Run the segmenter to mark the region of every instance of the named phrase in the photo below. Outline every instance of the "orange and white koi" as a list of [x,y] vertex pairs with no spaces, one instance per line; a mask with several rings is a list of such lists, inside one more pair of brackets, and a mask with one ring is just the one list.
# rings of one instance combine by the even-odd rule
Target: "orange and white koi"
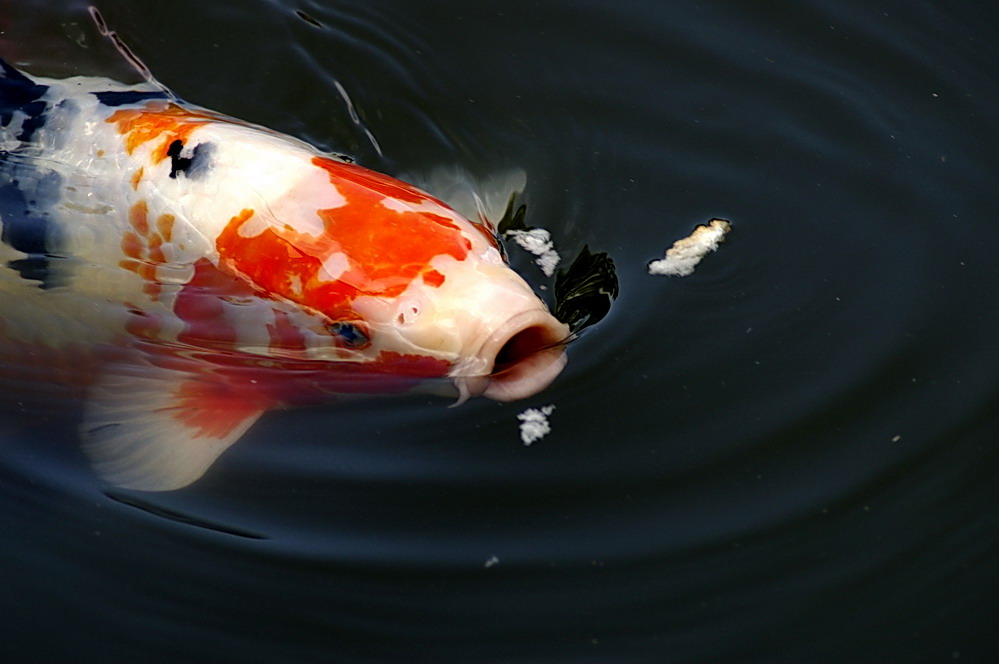
[[193,482],[269,408],[326,402],[336,394],[402,392],[425,380],[450,379],[462,399],[479,395],[502,401],[524,398],[546,388],[563,369],[568,327],[554,318],[528,285],[506,264],[492,232],[415,187],[322,152],[293,138],[185,103],[151,83],[126,86],[104,78],[80,77],[57,80],[31,77],[0,61],[0,377],[25,400],[33,391],[51,399],[60,390],[80,395],[85,404],[81,436],[99,474],[116,485],[149,490],[173,489]]

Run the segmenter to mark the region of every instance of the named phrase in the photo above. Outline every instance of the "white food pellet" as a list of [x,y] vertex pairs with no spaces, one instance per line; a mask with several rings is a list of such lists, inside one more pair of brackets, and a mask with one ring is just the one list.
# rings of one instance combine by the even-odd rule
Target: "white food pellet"
[[555,409],[555,405],[547,405],[539,409],[535,408],[528,408],[516,416],[520,421],[520,434],[523,445],[528,446],[547,435],[551,430],[548,417]]
[[727,221],[720,219],[712,219],[708,224],[699,226],[687,237],[677,241],[673,245],[666,253],[663,259],[651,261],[648,266],[649,275],[685,276],[691,274],[696,266],[706,254],[716,250],[732,227]]

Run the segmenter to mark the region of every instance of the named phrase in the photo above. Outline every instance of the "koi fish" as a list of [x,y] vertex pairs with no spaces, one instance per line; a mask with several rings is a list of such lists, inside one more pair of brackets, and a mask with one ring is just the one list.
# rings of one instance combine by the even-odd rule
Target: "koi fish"
[[84,401],[80,437],[98,475],[119,487],[166,491],[191,484],[268,409],[325,403],[343,394],[402,393],[428,381],[451,381],[461,401],[479,395],[500,401],[522,399],[547,387],[564,368],[568,330],[508,265],[492,230],[483,222],[472,222],[423,190],[319,150],[292,137],[183,102],[153,82],[129,86],[99,77],[34,78],[0,61],[0,378],[23,407],[34,395],[44,402],[64,395]]

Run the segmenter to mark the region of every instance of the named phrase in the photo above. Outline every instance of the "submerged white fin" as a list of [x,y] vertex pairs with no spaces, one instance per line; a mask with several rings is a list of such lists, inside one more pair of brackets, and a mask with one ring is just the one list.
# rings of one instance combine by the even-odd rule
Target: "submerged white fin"
[[460,167],[437,167],[425,175],[415,174],[402,175],[401,179],[410,182],[450,205],[455,210],[468,219],[489,223],[495,228],[505,215],[512,196],[523,193],[526,186],[527,176],[523,169],[517,168],[496,172],[482,178],[477,178]]
[[126,370],[108,372],[90,389],[80,431],[84,450],[90,459],[96,473],[104,480],[119,487],[149,491],[163,491],[181,488],[200,478],[222,453],[240,438],[264,410],[239,400],[221,385],[206,382],[192,373],[144,366],[141,374],[132,366]]

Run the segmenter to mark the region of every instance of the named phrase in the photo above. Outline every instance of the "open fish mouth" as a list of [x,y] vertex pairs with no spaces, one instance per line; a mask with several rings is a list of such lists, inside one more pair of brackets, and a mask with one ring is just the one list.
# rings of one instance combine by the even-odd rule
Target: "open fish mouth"
[[482,339],[472,357],[460,363],[452,373],[452,380],[459,392],[455,407],[476,396],[484,396],[496,401],[505,402],[526,398],[547,388],[561,372],[567,363],[565,348],[571,337],[569,327],[556,319],[543,309],[534,309],[516,315]]

